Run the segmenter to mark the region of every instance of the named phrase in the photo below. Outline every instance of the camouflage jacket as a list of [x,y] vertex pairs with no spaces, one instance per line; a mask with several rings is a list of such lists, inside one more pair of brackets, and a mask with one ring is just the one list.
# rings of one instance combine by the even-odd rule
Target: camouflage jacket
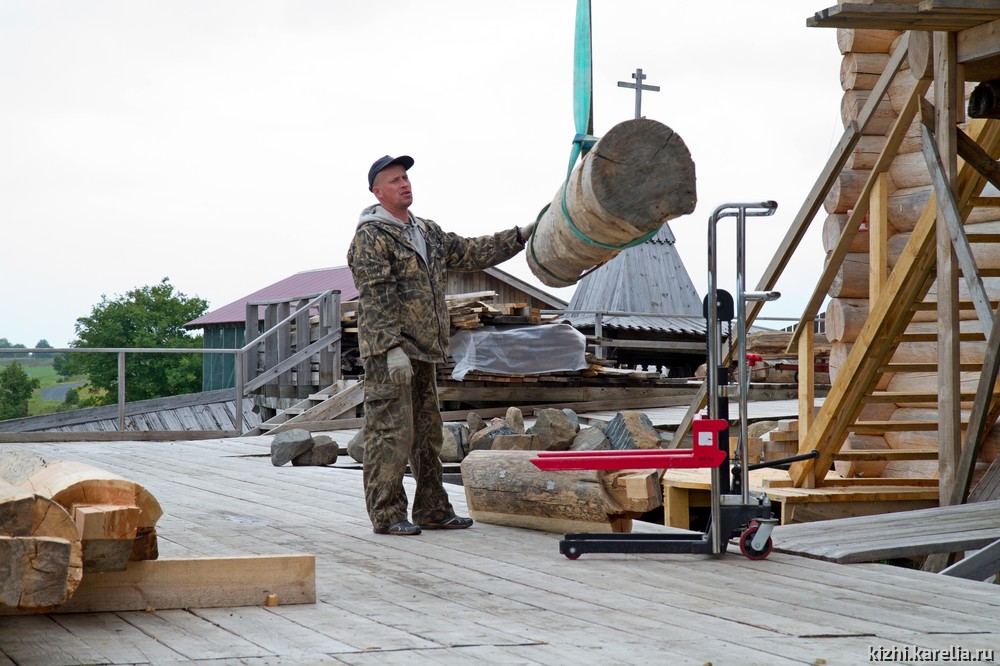
[[[474,271],[494,266],[516,255],[523,248],[516,228],[477,238],[465,238],[444,231],[433,221],[410,216],[410,225],[405,225],[376,204],[364,210],[348,253],[348,261],[359,295],[358,310],[359,350],[362,358],[385,353],[394,346],[401,346],[410,358],[428,362],[442,362],[446,360],[450,327],[450,319],[445,298],[447,270]],[[420,235],[414,233],[414,224],[423,229],[424,248],[420,248]]]

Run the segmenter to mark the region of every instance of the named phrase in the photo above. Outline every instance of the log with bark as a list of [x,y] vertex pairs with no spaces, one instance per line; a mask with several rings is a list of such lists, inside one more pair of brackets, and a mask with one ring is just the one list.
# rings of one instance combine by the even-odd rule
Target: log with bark
[[654,470],[623,470],[606,472],[593,470],[548,472],[540,470],[530,462],[538,453],[530,451],[477,450],[470,453],[461,463],[462,478],[471,517],[480,522],[562,533],[578,531],[607,532],[630,532],[632,518],[661,506],[662,500],[658,475]]
[[[641,118],[620,123],[607,132],[591,149],[573,171],[540,218],[527,250],[527,261],[533,273],[546,285],[562,287],[574,284],[589,269],[614,257],[622,247],[658,229],[670,219],[693,212],[696,202],[695,168],[688,149],[679,135],[665,125],[653,120]],[[563,211],[564,191],[568,219]]]

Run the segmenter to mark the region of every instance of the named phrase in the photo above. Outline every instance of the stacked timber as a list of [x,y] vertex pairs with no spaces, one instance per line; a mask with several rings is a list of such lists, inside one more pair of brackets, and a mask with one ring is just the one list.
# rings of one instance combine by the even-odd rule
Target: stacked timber
[[129,561],[157,559],[155,523],[163,513],[156,499],[143,487],[124,478],[84,463],[50,459],[28,452],[5,451],[0,463],[0,605],[26,610],[46,609],[67,602],[86,573],[124,571]]
[[[822,233],[825,252],[832,252],[895,122],[907,102],[920,76],[926,69],[927,50],[921,47],[924,35],[914,38],[911,32],[911,51],[869,124],[824,203],[827,214]],[[865,322],[870,308],[869,278],[870,274],[869,229],[866,221],[851,241],[849,252],[829,291],[830,300],[826,312],[826,335],[830,343],[830,374],[834,382]],[[888,266],[891,271],[932,193],[931,179],[922,153],[920,115],[911,122],[887,173]],[[841,83],[844,93],[841,110],[845,126],[856,120],[863,105],[893,53],[901,46],[902,31],[838,29],[838,45],[842,54]],[[843,450],[884,449],[937,449],[936,432],[901,432],[878,434],[850,434]],[[938,472],[936,461],[871,461],[867,462],[835,462],[837,470],[842,476],[932,476]],[[889,403],[867,403],[858,421],[933,421],[937,419],[936,404]],[[884,374],[876,390],[904,393],[937,392],[937,374],[932,372]],[[936,364],[937,357],[936,341],[903,341],[896,348],[892,364]],[[967,234],[1000,231],[1000,208],[975,207],[966,223]],[[936,331],[936,285],[932,285],[925,299],[929,306],[915,313],[906,333]],[[1000,268],[1000,251],[994,244],[971,243],[979,268]],[[961,363],[981,365],[985,352],[985,341],[962,341]],[[1000,453],[1000,429],[994,427],[988,437],[980,460],[990,461]],[[981,331],[975,311],[961,310],[961,333]],[[1000,298],[1000,279],[984,276],[984,283],[991,299]],[[962,372],[963,390],[975,390],[979,372]],[[970,297],[963,280],[959,282],[963,301]],[[969,83],[964,91],[967,99],[975,84]],[[933,102],[931,91],[924,96]]]
[[562,287],[574,284],[590,269],[611,259],[626,246],[656,232],[666,221],[693,212],[696,203],[695,168],[689,152],[681,137],[668,127],[654,120],[639,118],[621,123],[610,129],[592,148],[572,172],[539,219],[526,252],[529,268],[547,286]]

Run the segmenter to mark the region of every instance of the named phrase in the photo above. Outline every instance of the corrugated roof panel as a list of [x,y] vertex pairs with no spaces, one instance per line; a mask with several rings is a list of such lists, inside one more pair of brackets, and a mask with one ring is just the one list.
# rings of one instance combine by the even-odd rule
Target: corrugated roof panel
[[319,294],[329,290],[341,290],[341,302],[355,300],[359,296],[348,266],[317,269],[297,273],[206,314],[185,324],[184,328],[200,328],[205,326],[241,322],[245,321],[246,302],[269,301]]
[[[594,314],[572,314],[573,311],[596,311],[641,313],[627,316],[604,316],[603,326],[621,329],[704,336],[706,330],[701,299],[675,247],[675,239],[668,224],[664,224],[653,238],[639,245],[622,251],[616,257],[582,279],[567,308],[569,315],[564,319],[575,326],[593,325]],[[665,316],[645,316],[651,313]]]
[[[706,336],[706,323],[703,317],[699,316],[674,315],[648,315],[638,314],[625,316],[605,315],[602,319],[602,326],[605,330],[610,329],[665,333],[678,335]],[[592,327],[595,323],[595,316],[591,314],[578,314],[565,317],[561,319],[576,327]]]

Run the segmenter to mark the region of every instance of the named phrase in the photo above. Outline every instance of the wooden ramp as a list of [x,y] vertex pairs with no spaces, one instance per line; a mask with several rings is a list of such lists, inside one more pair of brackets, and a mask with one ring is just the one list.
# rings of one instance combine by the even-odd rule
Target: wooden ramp
[[811,523],[777,526],[773,532],[774,548],[778,551],[843,563],[869,562],[902,558],[914,558],[939,553],[960,552],[984,548],[1000,538],[1000,500],[970,504],[930,508],[882,515],[852,517]]

